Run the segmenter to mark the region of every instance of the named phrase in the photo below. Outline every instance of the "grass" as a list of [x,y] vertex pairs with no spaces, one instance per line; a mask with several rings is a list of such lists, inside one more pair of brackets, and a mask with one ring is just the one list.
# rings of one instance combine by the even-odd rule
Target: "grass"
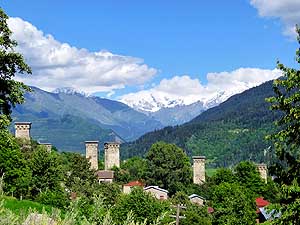
[[0,199],[0,200],[4,199],[4,203],[3,207],[10,210],[16,214],[18,215],[22,213],[27,214],[31,211],[36,211],[40,213],[41,213],[44,211],[48,212],[46,213],[51,213],[52,211],[52,207],[35,202],[27,200],[17,200],[17,199],[12,197],[2,196]]

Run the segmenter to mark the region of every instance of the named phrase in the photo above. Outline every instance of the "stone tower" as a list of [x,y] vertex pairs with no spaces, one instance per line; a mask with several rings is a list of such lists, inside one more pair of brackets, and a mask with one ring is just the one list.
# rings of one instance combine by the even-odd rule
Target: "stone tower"
[[205,181],[205,161],[206,157],[204,156],[194,156],[193,159],[193,182],[196,184],[203,184]]
[[120,157],[119,150],[120,144],[116,142],[109,142],[104,144],[105,158],[105,170],[109,170],[114,166],[120,167]]
[[267,172],[268,174],[267,165],[265,164],[257,164],[257,168],[259,172],[262,179],[267,183]]
[[31,122],[15,122],[15,137],[18,138],[22,138],[28,140],[30,140],[30,136]]
[[91,165],[91,169],[98,170],[98,141],[87,141],[85,142],[86,150],[86,157],[89,161]]

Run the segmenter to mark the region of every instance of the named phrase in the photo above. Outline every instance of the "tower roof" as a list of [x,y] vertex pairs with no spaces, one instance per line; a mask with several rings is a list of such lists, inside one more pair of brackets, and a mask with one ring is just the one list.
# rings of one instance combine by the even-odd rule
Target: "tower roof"
[[13,124],[18,125],[31,125],[33,123],[29,122],[16,122]]
[[120,145],[120,143],[118,142],[105,142],[104,145],[108,145],[115,144]]
[[97,144],[100,142],[98,141],[85,141],[86,144],[91,144],[89,143],[94,144],[98,143]]
[[191,158],[196,159],[206,159],[206,157],[204,156],[194,156]]

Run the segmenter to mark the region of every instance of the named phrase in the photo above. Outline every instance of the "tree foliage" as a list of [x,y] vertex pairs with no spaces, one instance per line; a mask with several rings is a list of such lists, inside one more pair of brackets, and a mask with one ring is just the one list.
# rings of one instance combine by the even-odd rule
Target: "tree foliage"
[[191,165],[187,156],[184,151],[180,148],[173,144],[169,144],[162,142],[158,142],[153,144],[148,153],[146,157],[147,163],[147,172],[146,176],[148,184],[157,185],[168,190],[172,194],[181,189],[186,185],[190,184],[192,180],[192,176]]
[[[280,219],[274,221],[275,224],[300,224],[300,212],[299,208],[300,194],[300,133],[300,69],[290,68],[278,62],[277,67],[282,71],[283,77],[274,81],[274,90],[275,96],[268,99],[272,104],[271,109],[282,112],[282,115],[277,122],[279,129],[278,133],[268,136],[273,140],[278,160],[272,168],[272,172],[277,176],[276,181],[281,185],[282,193],[281,201],[282,205],[281,211],[282,215]],[[300,65],[300,50],[299,47],[296,51],[296,62]],[[300,45],[300,30],[298,26],[296,26],[296,31],[298,35],[298,42]]]
[[250,194],[255,197],[259,197],[264,194],[265,183],[262,179],[255,164],[251,162],[247,161],[243,161],[238,164],[234,169],[236,179],[239,184],[247,189]]
[[4,129],[0,129],[0,176],[3,176],[5,184],[4,191],[14,195],[18,197],[21,196],[26,196],[28,192],[29,185],[31,177],[31,172],[27,163],[21,151],[14,138],[8,131]]
[[145,192],[139,188],[135,188],[130,194],[121,196],[112,210],[112,213],[116,223],[118,224],[122,224],[122,221],[125,221],[130,210],[133,214],[133,216],[135,221],[142,222],[147,218],[147,224],[151,224],[160,216],[170,210],[169,206],[167,202],[163,202],[156,199],[149,193]]
[[213,220],[213,224],[226,224],[230,225],[230,224],[234,225],[241,224],[255,224],[256,212],[255,214],[256,208],[253,199],[249,198],[245,191],[243,187],[236,183],[226,183],[226,182],[214,187],[211,198],[212,206],[215,211],[213,215],[214,219]]
[[10,117],[11,107],[24,101],[23,95],[25,91],[29,91],[31,89],[23,83],[13,79],[16,74],[31,73],[30,67],[25,63],[22,55],[14,51],[14,49],[17,45],[17,42],[11,39],[11,35],[12,33],[9,28],[7,23],[8,17],[0,7],[0,114],[4,114]]

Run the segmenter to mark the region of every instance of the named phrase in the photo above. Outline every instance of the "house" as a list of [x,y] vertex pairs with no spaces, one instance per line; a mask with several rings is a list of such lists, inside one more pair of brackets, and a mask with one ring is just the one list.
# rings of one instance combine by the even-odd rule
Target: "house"
[[268,201],[263,199],[263,197],[259,197],[261,198],[256,198],[256,205],[257,209],[256,214],[257,212],[257,217],[256,222],[258,223],[262,223],[266,221],[267,220],[263,214],[262,211],[263,208],[264,210],[264,207],[270,204]]
[[114,171],[108,170],[100,170],[96,172],[96,175],[99,183],[105,182],[110,183],[114,182],[113,181],[114,175]]
[[205,202],[205,199],[202,197],[196,194],[193,194],[189,196],[189,198],[191,202],[200,206],[203,206]]
[[256,223],[262,223],[269,220],[274,220],[272,219],[277,218],[281,216],[281,213],[276,212],[273,208],[273,210],[266,210],[266,208],[264,208],[270,204],[267,200],[262,199],[264,198],[262,197],[258,198],[256,198],[256,202],[257,210],[256,212],[258,216],[256,221],[258,222]]
[[140,187],[144,188],[144,184],[142,182],[138,181],[133,181],[128,183],[124,185],[123,186],[123,193],[128,194],[130,193],[133,187]]
[[160,200],[164,200],[168,199],[168,191],[164,189],[160,188],[157,186],[149,186],[144,188],[144,191],[151,193],[154,197]]

